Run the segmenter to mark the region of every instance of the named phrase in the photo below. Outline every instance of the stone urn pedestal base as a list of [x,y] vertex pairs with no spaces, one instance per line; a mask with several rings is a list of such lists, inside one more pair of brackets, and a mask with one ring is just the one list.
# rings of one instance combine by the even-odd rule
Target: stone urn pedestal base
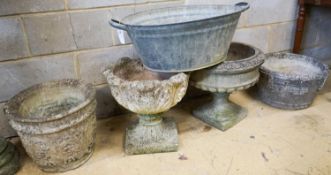
[[178,147],[178,134],[176,124],[173,118],[166,117],[162,117],[159,115],[139,115],[139,121],[138,121],[126,129],[125,142],[124,146],[126,154],[140,154],[153,153],[170,152],[177,151]]
[[240,106],[236,104],[229,101],[229,93],[214,93],[213,96],[213,100],[209,103],[203,105],[199,107],[193,111],[194,116],[199,119],[210,125],[215,127],[220,130],[224,131],[230,128],[238,123],[247,116],[248,111]]
[[163,118],[160,114],[164,113],[177,104],[182,99],[186,92],[188,84],[189,77],[190,76],[184,73],[168,74],[153,72],[145,69],[141,61],[137,59],[122,58],[103,73],[107,79],[112,94],[118,103],[127,109],[137,114],[139,118],[139,121],[127,128],[125,138],[124,149],[127,154],[140,154],[157,153],[177,151],[178,145],[178,137],[177,128],[174,120],[170,118]]
[[232,43],[229,50],[226,61],[216,66],[200,70],[192,73],[190,83],[197,88],[214,93],[214,97],[212,102],[199,107],[193,111],[193,115],[197,118],[223,131],[227,130],[245,118],[248,112],[247,110],[233,103],[228,100],[230,92],[247,89],[255,84],[259,79],[259,67],[264,61],[264,54],[258,49],[250,45],[239,43]]

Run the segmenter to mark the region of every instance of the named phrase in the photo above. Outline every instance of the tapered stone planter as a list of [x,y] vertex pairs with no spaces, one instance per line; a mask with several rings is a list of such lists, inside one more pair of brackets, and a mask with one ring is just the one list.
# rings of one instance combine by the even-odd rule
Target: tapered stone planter
[[14,175],[18,170],[20,165],[19,154],[19,153],[15,146],[9,142],[8,142],[3,138],[0,137],[0,175]]
[[50,172],[62,172],[76,168],[85,163],[91,156],[94,148],[95,140],[95,132],[96,122],[95,111],[96,105],[95,94],[95,90],[91,84],[83,84],[80,80],[69,79],[65,80],[53,81],[33,86],[21,92],[8,101],[5,107],[5,112],[8,116],[10,124],[17,132],[27,153],[32,159],[43,171]]
[[212,92],[213,94],[213,100],[209,103],[199,107],[193,111],[193,115],[197,118],[223,131],[224,131],[230,128],[247,116],[247,110],[231,102],[228,98],[230,93],[237,90],[244,90],[254,85],[259,80],[259,74],[258,67],[264,62],[264,54],[258,49],[252,46],[240,43],[232,43],[227,56],[227,61],[214,67],[198,71],[192,73],[190,83],[194,86],[200,89]]
[[110,87],[111,92],[118,103],[127,109],[138,114],[139,120],[134,124],[126,129],[126,131],[124,147],[127,154],[140,154],[166,152],[176,151],[178,147],[178,137],[176,125],[173,119],[168,117],[162,117],[161,114],[177,104],[185,94],[187,89],[189,76],[183,73],[175,74],[160,74],[149,71],[144,68],[140,60],[127,58],[121,58],[116,64],[112,65],[109,69],[104,72]]

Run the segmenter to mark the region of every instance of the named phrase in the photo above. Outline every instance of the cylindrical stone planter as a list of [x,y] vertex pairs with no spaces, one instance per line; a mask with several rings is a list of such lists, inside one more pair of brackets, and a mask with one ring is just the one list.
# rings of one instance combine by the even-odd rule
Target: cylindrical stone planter
[[27,153],[42,170],[48,172],[62,172],[76,168],[85,163],[91,156],[94,148],[95,140],[95,132],[96,122],[95,111],[96,105],[95,94],[95,90],[91,84],[83,84],[81,81],[73,79],[66,79],[64,80],[52,81],[33,86],[21,92],[8,101],[5,107],[5,112],[8,116],[10,124],[17,132]]

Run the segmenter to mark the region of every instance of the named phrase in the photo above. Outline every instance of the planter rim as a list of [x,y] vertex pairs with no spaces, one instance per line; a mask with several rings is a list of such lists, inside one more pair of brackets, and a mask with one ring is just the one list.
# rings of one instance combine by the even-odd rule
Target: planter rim
[[[232,42],[230,46],[233,45],[237,45],[251,49],[254,51],[254,52],[255,53],[250,56],[243,59],[233,60],[226,60],[222,63],[212,68],[215,73],[226,73],[230,74],[235,73],[239,73],[249,71],[256,68],[264,63],[265,57],[264,53],[259,49],[258,48],[248,44],[239,42]],[[231,50],[232,49],[229,49],[229,53]]]
[[[17,122],[30,123],[48,122],[58,120],[78,111],[85,107],[92,102],[95,98],[95,89],[91,83],[85,84],[84,81],[76,79],[64,79],[60,80],[54,80],[34,85],[33,85],[26,89],[21,91],[16,95],[11,98],[4,106],[4,113],[8,116],[9,120],[13,120]],[[64,87],[70,87],[71,84],[73,88],[77,88],[77,90],[81,90],[81,88],[86,88],[86,92],[82,92],[85,97],[85,101],[81,102],[76,106],[57,114],[52,115],[48,116],[41,116],[34,118],[27,118],[19,113],[19,108],[21,104],[20,103],[26,99],[26,95],[32,92],[35,92],[41,89],[55,86],[60,84]]]
[[[113,19],[112,22],[114,26],[114,27],[119,26],[127,31],[127,27],[138,27],[142,28],[147,27],[154,28],[159,27],[163,27],[167,28],[180,25],[189,24],[211,20],[229,16],[237,14],[240,14],[250,8],[249,4],[245,2],[240,2],[242,3],[232,4],[234,5],[228,4],[212,5],[208,4],[202,5],[185,5],[173,6],[147,10],[132,14],[128,15],[121,19],[121,22]],[[183,22],[177,22],[158,24],[139,24],[132,22],[135,20],[140,17],[144,17],[145,18],[150,19],[152,18],[146,18],[150,16],[148,15],[158,14],[166,12],[180,11],[184,9],[184,10],[203,9],[213,10],[214,9],[220,10],[225,8],[229,8],[233,11],[227,13],[214,15],[215,16],[206,17],[198,19],[187,20]],[[164,17],[170,17],[168,16],[170,15],[166,16]],[[118,25],[115,24],[118,23]]]
[[[142,71],[146,70],[143,65],[139,59],[133,59],[125,57],[120,59],[114,64],[113,64],[103,72],[103,73],[106,78],[112,94],[117,102],[122,106],[127,109],[133,112],[141,114],[154,114],[161,113],[169,109],[178,103],[182,99],[186,92],[188,85],[189,75],[184,73],[180,73],[162,74],[157,78],[145,79],[130,79],[117,74],[119,70],[121,74],[126,75],[130,70],[132,74],[140,73]],[[143,96],[147,99],[143,101],[135,100],[126,100],[132,97],[128,96]],[[122,89],[126,89],[125,93]],[[166,100],[160,100],[158,99],[168,99]],[[159,96],[164,95],[166,96]]]
[[[113,78],[113,80],[107,82],[112,86],[128,86],[132,84],[143,84],[145,85],[152,84],[155,86],[157,86],[157,84],[172,83],[174,83],[171,81],[177,79],[177,77],[182,77],[179,79],[185,79],[188,75],[184,73],[168,73],[173,75],[165,79],[160,80],[156,79],[150,80],[130,80],[124,79],[120,77],[114,73],[114,69],[118,67],[127,62],[132,62],[136,61],[137,63],[142,65],[142,63],[140,59],[122,58],[116,63],[111,65],[106,69],[104,70],[103,74],[104,74],[106,78],[111,77]],[[157,73],[161,73],[163,72],[159,72]]]
[[312,75],[304,76],[296,75],[285,73],[270,70],[270,69],[262,64],[260,68],[260,72],[269,76],[282,79],[291,80],[298,81],[296,80],[307,81],[312,81],[318,79],[327,79],[324,77],[327,77],[329,73],[328,66],[325,64],[320,62],[312,57],[307,56],[303,55],[290,53],[282,52],[278,52],[276,53],[272,53],[266,54],[266,63],[270,56],[271,57],[276,57],[279,59],[299,60],[300,61],[305,60],[313,63],[317,67],[320,69],[321,73]]

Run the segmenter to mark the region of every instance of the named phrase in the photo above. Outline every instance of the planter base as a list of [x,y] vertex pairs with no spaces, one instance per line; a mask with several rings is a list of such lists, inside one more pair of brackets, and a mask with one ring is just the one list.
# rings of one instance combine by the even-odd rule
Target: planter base
[[94,147],[93,145],[92,151],[88,154],[87,154],[82,158],[73,164],[70,165],[70,167],[56,168],[45,167],[39,166],[40,169],[45,172],[52,173],[58,173],[65,172],[71,170],[77,169],[78,168],[84,164],[92,157],[94,151]]
[[220,130],[225,131],[238,123],[247,116],[247,109],[243,108],[238,105],[231,102],[228,99],[229,94],[227,93],[214,93],[214,98],[212,102],[199,107],[193,111],[193,115],[197,118],[214,127]]
[[175,121],[171,118],[163,118],[159,115],[139,115],[140,118],[139,121],[126,129],[125,142],[124,146],[126,154],[146,154],[151,153],[172,152],[177,151],[178,147],[178,134],[176,125]]

